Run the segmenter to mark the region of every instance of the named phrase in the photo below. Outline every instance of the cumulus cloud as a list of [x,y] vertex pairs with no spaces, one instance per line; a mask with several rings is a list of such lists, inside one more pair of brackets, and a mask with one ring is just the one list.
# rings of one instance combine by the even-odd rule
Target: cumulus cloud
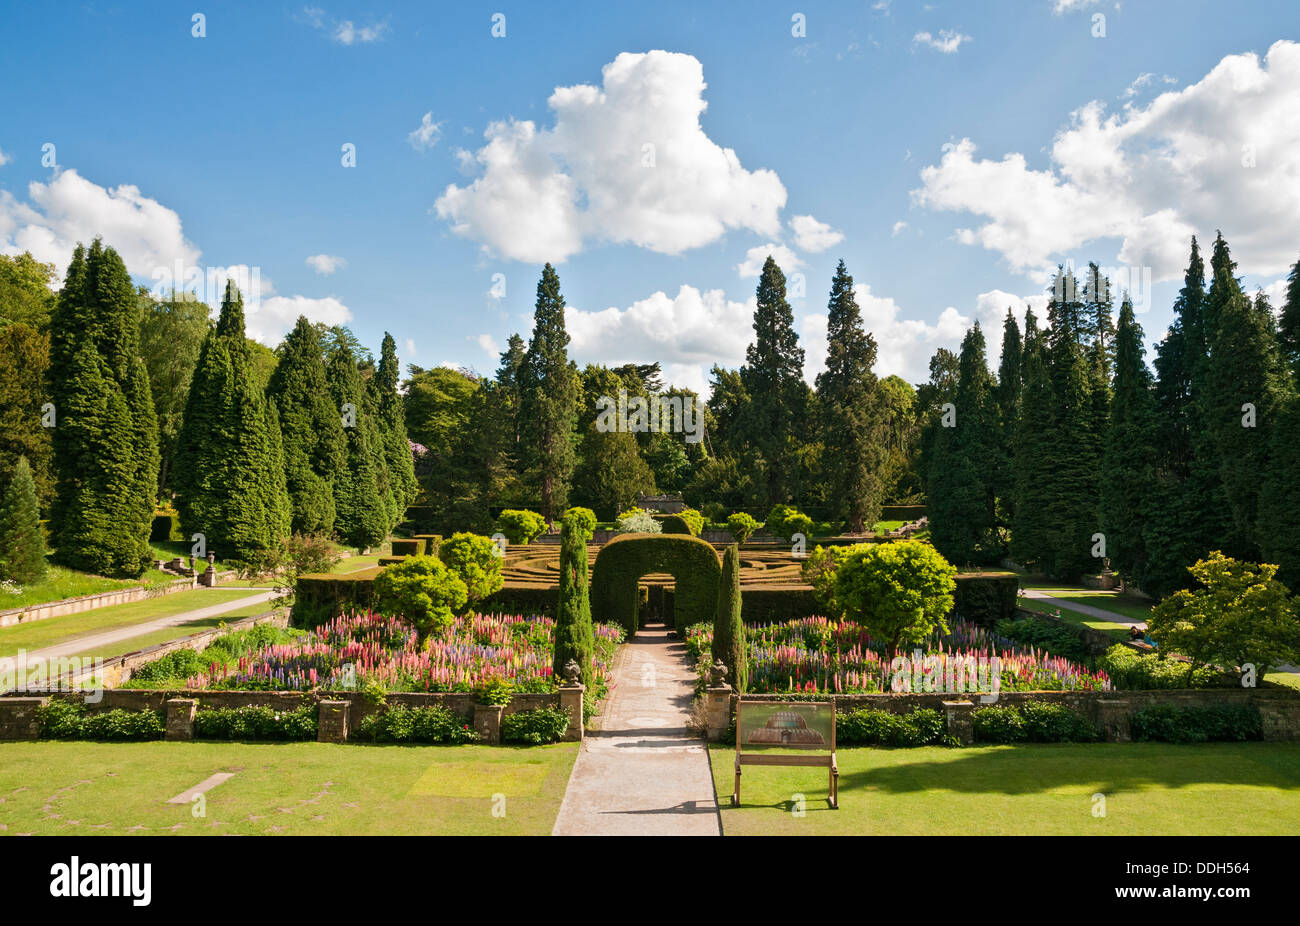
[[987,221],[975,228],[957,228],[956,239],[1000,252],[1017,271],[1050,265],[1074,249],[1107,237],[1119,239],[1118,263],[1151,268],[1156,281],[1180,277],[1191,233],[1207,236],[1222,228],[1243,273],[1271,275],[1292,262],[1300,225],[1300,123],[1289,115],[1300,109],[1300,43],[1279,40],[1262,60],[1253,53],[1225,56],[1200,82],[1161,94],[1145,106],[1126,106],[1122,113],[1107,115],[1104,104],[1095,100],[1076,110],[1052,142],[1050,167],[1032,170],[1021,153],[1011,152],[998,161],[976,157],[970,138],[946,147],[940,163],[921,170],[922,187],[912,192],[915,203],[929,208],[974,214]]
[[440,139],[443,122],[434,122],[432,118],[432,111],[423,114],[420,125],[408,135],[408,141],[416,150],[421,152],[429,150],[436,146]]
[[844,235],[827,224],[819,221],[810,215],[793,216],[789,224],[795,236],[795,245],[803,251],[817,253],[824,251],[843,241]]
[[8,191],[0,191],[0,253],[13,254],[30,251],[39,261],[53,263],[61,275],[78,241],[87,245],[98,235],[118,251],[131,274],[150,276],[160,267],[169,267],[178,260],[186,264],[197,263],[201,252],[185,238],[178,213],[143,194],[137,186],[125,184],[109,189],[91,182],[72,169],[62,170],[47,182],[34,181],[28,185],[28,201],[21,201]]
[[306,257],[306,263],[317,273],[323,275],[330,275],[340,268],[346,267],[348,261],[341,257],[324,254],[319,254]]
[[556,118],[552,128],[539,128],[532,120],[492,122],[485,131],[486,145],[462,157],[462,163],[480,175],[466,186],[449,185],[434,204],[438,215],[449,222],[455,233],[481,242],[487,250],[525,262],[562,261],[593,241],[634,244],[660,253],[675,254],[716,241],[729,229],[747,229],[766,236],[777,236],[787,191],[773,170],[745,170],[733,149],[722,147],[706,135],[698,120],[706,107],[702,64],[691,55],[654,51],[642,54],[622,53],[602,69],[602,86],[582,85],[556,88],[548,102]]
[[962,43],[972,41],[971,37],[952,30],[941,30],[936,37],[927,31],[917,32],[913,38],[913,43],[926,46],[944,54],[955,54]]
[[736,268],[739,275],[743,278],[751,278],[760,276],[762,268],[768,256],[772,257],[786,275],[803,269],[804,263],[789,247],[775,243],[768,243],[748,249],[745,258]]
[[502,352],[498,344],[491,334],[484,333],[478,335],[476,339],[477,343],[484,351],[493,356],[497,356]]
[[3,166],[7,164],[12,160],[12,156],[8,155],[0,148],[0,166]]
[[1054,4],[1053,12],[1057,15],[1061,15],[1065,13],[1086,9],[1090,7],[1100,5],[1104,0],[1053,0]]
[[904,220],[899,220],[894,223],[891,233],[891,237],[895,237],[908,227],[909,223]]
[[323,8],[308,6],[303,8],[298,18],[314,28],[327,34],[334,42],[347,46],[377,42],[385,38],[389,30],[389,24],[387,19],[360,25],[351,20],[339,20],[332,18]]

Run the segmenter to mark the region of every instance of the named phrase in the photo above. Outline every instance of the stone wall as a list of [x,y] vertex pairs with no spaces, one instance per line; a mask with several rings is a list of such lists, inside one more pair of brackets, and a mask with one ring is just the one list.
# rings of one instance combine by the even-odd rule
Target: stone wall
[[148,586],[133,586],[95,594],[0,611],[0,627],[64,616],[105,607],[129,603],[194,588],[196,580],[192,577],[179,579],[162,585]]

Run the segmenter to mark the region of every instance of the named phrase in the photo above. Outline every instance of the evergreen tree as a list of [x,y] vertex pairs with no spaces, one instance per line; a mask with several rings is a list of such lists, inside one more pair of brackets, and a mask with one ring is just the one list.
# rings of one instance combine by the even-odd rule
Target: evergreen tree
[[589,538],[575,517],[566,514],[561,520],[561,542],[558,587],[558,603],[556,620],[553,671],[557,677],[564,677],[566,664],[571,660],[577,663],[581,672],[582,683],[592,692],[594,683],[593,664],[594,641],[589,592],[588,559],[586,543]]
[[521,455],[529,483],[537,491],[542,514],[551,524],[566,507],[575,463],[575,433],[581,398],[577,370],[566,354],[570,338],[565,328],[564,314],[565,304],[557,274],[548,262],[538,283],[532,335],[519,372]]
[[290,503],[292,532],[311,535],[330,535],[334,530],[336,515],[333,487],[346,460],[346,442],[340,413],[332,403],[321,343],[317,330],[303,315],[278,348],[279,361],[269,383],[267,394],[275,407],[279,418],[285,464],[286,487]]
[[51,441],[56,482],[51,514],[51,535],[57,561],[74,569],[112,576],[138,577],[152,560],[148,541],[155,503],[158,466],[157,430],[147,374],[139,353],[139,315],[135,289],[119,255],[96,239],[89,250],[78,245],[70,262],[51,322],[50,393],[58,419]]
[[1267,468],[1262,480],[1258,532],[1263,561],[1279,565],[1278,579],[1294,590],[1300,590],[1300,397],[1293,383],[1278,397],[1276,423],[1272,430]]
[[141,306],[140,333],[140,350],[147,372],[158,425],[158,440],[160,455],[158,489],[161,499],[170,500],[172,493],[171,466],[175,457],[177,436],[181,427],[191,379],[202,343],[210,327],[208,306],[189,293],[172,292],[166,300],[156,302],[142,286],[136,293]]
[[831,463],[827,473],[827,497],[834,517],[846,519],[849,531],[860,533],[879,519],[882,490],[881,475],[884,460],[883,399],[878,393],[874,367],[877,349],[873,336],[864,330],[853,287],[853,281],[841,259],[834,275],[828,306],[828,350],[825,370],[816,377],[816,391],[823,451]]
[[1260,557],[1256,530],[1260,500],[1260,475],[1266,471],[1278,386],[1276,379],[1279,367],[1271,315],[1258,312],[1241,290],[1227,244],[1220,234],[1216,239],[1212,258],[1213,280],[1206,302],[1207,333],[1210,346],[1203,399],[1205,428],[1210,435],[1231,517],[1231,529],[1221,546],[1229,556],[1255,561]]
[[936,470],[933,463],[935,447],[939,430],[943,425],[946,407],[954,403],[957,387],[959,366],[958,357],[946,348],[938,348],[929,362],[930,380],[917,388],[916,403],[920,425],[918,464],[921,479],[927,496],[931,491],[930,474]]
[[1143,332],[1135,317],[1132,304],[1126,297],[1121,306],[1118,329],[1115,339],[1115,369],[1113,402],[1104,448],[1101,502],[1102,527],[1112,568],[1127,581],[1140,586],[1144,583],[1147,555],[1144,528],[1155,480],[1154,403],[1151,375],[1144,360]]
[[386,491],[386,475],[382,470],[383,460],[377,424],[366,400],[366,389],[352,348],[340,339],[333,348],[326,365],[330,396],[343,424],[346,454],[344,466],[335,474],[334,495],[336,512],[335,531],[348,545],[362,549],[378,545],[390,530],[393,513],[392,494]]
[[1032,309],[1027,312],[1022,354],[1023,382],[1019,413],[1015,428],[1013,450],[1016,463],[1013,484],[1014,515],[1011,534],[1011,553],[1015,560],[1040,572],[1048,571],[1052,564],[1050,557],[1054,528],[1051,506],[1055,502],[1053,485],[1055,456],[1051,442],[1055,412],[1055,405],[1046,350],[1046,336],[1039,331]]
[[47,389],[46,376],[50,361],[50,337],[23,323],[0,326],[0,485],[7,485],[13,478],[19,457],[27,457],[41,508],[48,511],[54,491],[51,454],[51,429],[43,426],[43,406],[51,400]]
[[36,492],[31,469],[25,457],[20,456],[0,503],[0,580],[7,580],[22,585],[34,584],[44,578],[46,570],[43,530],[40,522]]
[[1279,322],[1279,337],[1284,359],[1294,370],[1300,370],[1300,260],[1296,261],[1289,272],[1285,299]]
[[[578,503],[593,508],[602,519],[612,519],[632,505],[639,493],[653,494],[656,490],[654,475],[640,452],[636,434],[610,428],[603,422],[597,406],[599,399],[612,399],[617,401],[619,390],[629,386],[617,373],[602,367],[588,366],[583,375],[584,410],[579,454],[580,460],[575,471],[573,495]],[[637,391],[629,389],[629,395],[635,395]]]
[[939,428],[936,437],[930,478],[929,513],[932,545],[948,560],[960,564],[985,564],[997,562],[1005,552],[998,529],[993,486],[1000,467],[1000,433],[994,383],[987,366],[985,340],[977,321],[963,339],[955,401],[955,426]]
[[246,337],[242,296],[232,281],[228,281],[217,322],[203,342],[187,399],[184,422],[177,441],[178,508],[186,534],[203,534],[208,550],[221,558],[248,563],[257,561],[266,551],[275,549],[291,528],[291,508],[285,482],[285,462],[278,414],[257,382]]
[[1020,330],[1012,310],[1008,307],[1004,325],[1002,348],[995,397],[998,409],[999,429],[999,465],[993,476],[993,489],[997,505],[999,525],[1009,530],[1014,519],[1014,473],[1015,469],[1014,450],[1016,424],[1018,419],[1022,385],[1022,347]]
[[798,475],[798,453],[807,409],[808,389],[802,378],[804,351],[799,347],[791,308],[786,299],[785,276],[769,254],[761,270],[754,320],[755,341],[747,347],[746,364],[740,369],[740,378],[749,399],[744,425],[749,443],[757,453],[765,480],[759,503],[767,505],[789,502],[795,493]]
[[390,485],[398,510],[398,522],[404,518],[407,507],[414,503],[419,489],[414,473],[413,460],[409,444],[402,400],[398,392],[399,369],[394,338],[385,331],[380,359],[370,383],[373,388],[378,412],[378,423]]
[[713,639],[711,650],[714,660],[720,660],[727,668],[727,680],[738,694],[747,691],[748,678],[747,647],[742,612],[742,595],[740,585],[740,562],[738,545],[733,543],[725,547],[713,626]]

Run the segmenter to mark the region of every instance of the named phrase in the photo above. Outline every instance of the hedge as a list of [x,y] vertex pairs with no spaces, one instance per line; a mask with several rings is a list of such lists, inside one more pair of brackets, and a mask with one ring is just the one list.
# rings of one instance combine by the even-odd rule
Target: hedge
[[155,512],[152,523],[150,537],[150,542],[163,542],[184,540],[184,535],[181,528],[179,514],[175,511],[160,510]]
[[402,557],[410,555],[420,555],[424,553],[425,544],[422,540],[412,539],[402,539],[394,538],[391,542],[391,555],[394,557]]
[[652,517],[662,525],[663,534],[674,535],[689,535],[694,536],[688,523],[678,515],[674,514],[657,514]]
[[368,610],[373,608],[373,579],[381,570],[380,566],[343,574],[311,574],[299,576],[295,588],[294,604],[292,610],[292,621],[295,626],[311,628],[327,622],[337,616],[351,610]]
[[713,620],[721,569],[717,553],[713,546],[700,538],[673,534],[625,534],[615,538],[601,548],[592,570],[591,597],[593,618],[600,622],[620,623],[631,637],[638,628],[638,580],[647,573],[671,573],[675,576],[674,624],[680,634],[691,624]]
[[440,534],[416,534],[411,538],[416,541],[423,541],[423,549],[416,552],[426,555],[437,557],[443,536]]
[[982,572],[977,573],[960,573],[954,577],[957,583],[953,594],[955,613],[968,621],[992,628],[1000,620],[1015,617],[1019,578],[1014,572]]
[[377,561],[380,567],[397,564],[405,561],[407,557],[406,555],[391,555],[389,556],[380,556]]

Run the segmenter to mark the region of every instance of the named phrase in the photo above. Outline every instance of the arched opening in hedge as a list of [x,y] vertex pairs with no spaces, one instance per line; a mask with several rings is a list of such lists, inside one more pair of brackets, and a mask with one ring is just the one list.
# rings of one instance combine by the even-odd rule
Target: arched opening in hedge
[[600,622],[618,622],[631,636],[639,628],[638,609],[638,581],[648,573],[670,573],[676,584],[673,597],[674,625],[679,632],[695,622],[712,621],[715,611],[721,568],[717,553],[711,544],[697,537],[673,534],[627,534],[616,537],[601,548],[593,566],[590,590],[593,619]]

